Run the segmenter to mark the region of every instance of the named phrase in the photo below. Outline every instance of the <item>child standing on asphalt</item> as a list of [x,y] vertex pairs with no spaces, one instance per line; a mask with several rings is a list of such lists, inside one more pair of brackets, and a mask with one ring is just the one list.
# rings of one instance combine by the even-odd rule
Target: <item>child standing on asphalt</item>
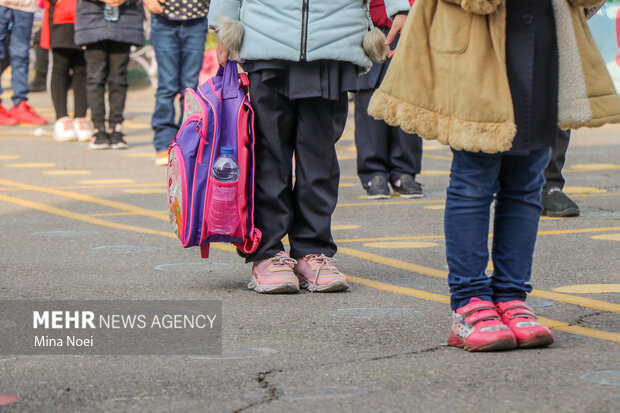
[[[448,344],[472,351],[480,351],[545,346],[553,342],[551,331],[540,323],[525,302],[531,276],[532,261],[541,209],[541,193],[544,182],[543,171],[548,164],[558,125],[564,129],[584,126],[593,127],[620,120],[620,100],[585,22],[584,8],[603,1],[587,0],[417,0],[386,78],[371,100],[369,113],[427,139],[436,139],[452,148],[453,158],[445,211],[445,233],[453,322]],[[488,243],[490,207],[495,200],[492,253],[493,273],[489,278],[485,272],[489,260]]]
[[[388,125],[383,120],[376,120],[367,114],[368,104],[373,93],[383,79],[388,68],[391,58],[383,62],[375,62],[369,72],[359,77],[359,90],[355,95],[355,140],[357,151],[357,172],[363,186],[366,190],[369,199],[385,199],[390,198],[390,186],[404,198],[419,198],[423,196],[422,185],[416,181],[416,175],[421,172],[422,152],[422,139],[417,135],[408,134],[398,127]],[[384,0],[370,0],[370,13],[374,26],[381,30],[387,35],[391,26],[391,22],[386,15]],[[398,41],[398,37],[391,43],[390,48],[394,50]]]
[[[56,122],[54,126],[54,141],[65,142],[77,140],[82,141],[89,141],[93,133],[89,121],[86,117],[87,110],[86,83],[86,64],[83,50],[74,43],[74,31],[76,0],[46,0],[41,33],[41,45],[43,49],[51,49],[52,67],[50,81],[50,86],[52,101],[56,114]],[[67,101],[67,94],[71,80],[73,85],[74,101],[74,119],[68,116]]]
[[[331,217],[338,200],[339,168],[335,146],[344,129],[348,107],[347,91],[356,90],[358,71],[367,71],[371,65],[369,53],[381,58],[384,54],[384,35],[369,31],[370,25],[365,2],[345,0],[322,0],[306,1],[274,0],[267,4],[260,0],[212,0],[208,21],[218,26],[218,59],[221,65],[228,60],[229,52],[237,52],[250,78],[250,93],[255,114],[255,224],[262,232],[262,240],[256,252],[247,257],[245,261],[253,263],[249,288],[261,293],[298,292],[300,287],[319,292],[347,290],[348,286],[345,278],[334,265],[335,244],[331,234]],[[409,9],[408,0],[387,0],[388,17]],[[285,252],[282,240],[288,234],[290,244],[290,255]],[[293,185],[292,155],[296,158],[295,181]],[[404,23],[405,16],[399,15],[400,24]]]
[[[90,149],[124,149],[129,147],[123,138],[122,126],[128,83],[128,66],[131,45],[140,45],[144,44],[143,23],[143,10],[141,2],[137,0],[78,0],[76,15],[75,34],[75,43],[85,46],[85,52],[87,84],[87,96],[95,131],[90,143]],[[108,88],[109,104],[108,129],[106,129],[106,113],[105,100],[106,84]]]

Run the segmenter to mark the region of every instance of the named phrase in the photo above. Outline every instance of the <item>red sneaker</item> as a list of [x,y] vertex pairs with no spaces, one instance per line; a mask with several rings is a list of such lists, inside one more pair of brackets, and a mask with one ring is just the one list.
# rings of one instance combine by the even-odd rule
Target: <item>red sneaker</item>
[[448,341],[448,345],[463,348],[468,351],[482,351],[507,350],[515,348],[517,344],[514,334],[502,321],[493,303],[475,297],[470,299],[468,304],[459,308],[453,312],[453,324]]
[[541,347],[551,345],[554,340],[550,329],[540,324],[529,306],[519,299],[506,302],[499,302],[496,306],[502,320],[514,334],[517,340],[517,345],[521,348]]
[[1,104],[0,107],[0,125],[5,126],[11,126],[16,125],[18,124],[18,120],[13,117]]
[[26,124],[44,125],[47,124],[47,120],[37,114],[32,107],[27,104],[25,100],[24,100],[10,110],[10,115],[16,119],[19,123]]

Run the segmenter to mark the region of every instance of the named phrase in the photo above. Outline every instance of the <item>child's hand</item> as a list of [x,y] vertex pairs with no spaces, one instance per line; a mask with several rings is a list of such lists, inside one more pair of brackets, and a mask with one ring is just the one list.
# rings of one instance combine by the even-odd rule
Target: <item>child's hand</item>
[[[398,14],[394,17],[391,28],[386,38],[385,44],[390,45],[393,41],[395,39],[396,35],[400,33],[405,24],[407,18],[407,14]],[[394,55],[394,50],[389,50],[387,53],[387,57],[390,58]]]
[[155,14],[159,14],[163,13],[163,9],[162,4],[165,3],[165,0],[144,0],[144,3],[147,8],[151,13]]
[[100,0],[103,2],[110,5],[112,7],[117,7],[125,3],[127,1],[125,0]]
[[218,36],[217,42],[216,53],[219,65],[225,66],[227,62],[229,59],[229,54],[230,54],[228,49],[221,41],[219,37]]

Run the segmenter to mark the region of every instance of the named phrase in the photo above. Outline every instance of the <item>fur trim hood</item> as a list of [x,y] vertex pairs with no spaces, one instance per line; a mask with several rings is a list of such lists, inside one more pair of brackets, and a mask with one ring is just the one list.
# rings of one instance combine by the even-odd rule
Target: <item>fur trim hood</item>
[[[456,149],[477,152],[495,153],[509,150],[516,133],[514,111],[505,62],[505,48],[506,0],[416,0],[404,29],[397,50],[382,84],[372,97],[368,110],[369,114],[409,133],[416,133],[426,139],[435,139]],[[598,126],[620,122],[620,101],[604,63],[588,29],[583,8],[600,4],[601,0],[551,0],[555,15],[559,60],[558,125],[563,129]]]

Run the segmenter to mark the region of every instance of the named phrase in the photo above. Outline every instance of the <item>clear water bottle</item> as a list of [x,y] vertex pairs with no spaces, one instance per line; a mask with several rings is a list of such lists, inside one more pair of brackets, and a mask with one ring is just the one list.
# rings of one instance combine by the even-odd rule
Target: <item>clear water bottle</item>
[[240,168],[234,158],[234,149],[231,147],[224,146],[220,148],[220,155],[215,161],[212,167],[212,176],[215,181],[211,183],[214,185],[209,212],[209,231],[218,234],[230,234],[234,231],[238,224],[239,219],[236,205],[237,191],[236,185],[218,185],[218,183],[232,183],[238,180],[240,173]]
[[104,7],[104,18],[108,21],[114,22],[119,20],[119,7],[112,7],[108,4],[106,3]]

